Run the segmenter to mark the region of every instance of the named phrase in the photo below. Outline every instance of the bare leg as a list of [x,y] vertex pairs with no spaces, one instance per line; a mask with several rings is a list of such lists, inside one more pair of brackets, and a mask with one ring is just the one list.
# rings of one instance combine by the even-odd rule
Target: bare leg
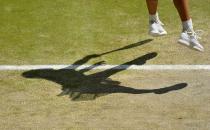
[[181,36],[178,42],[184,45],[192,48],[202,52],[204,51],[204,47],[199,43],[197,35],[194,31],[193,28],[193,24],[189,14],[189,0],[173,0],[175,7],[176,7],[182,22],[183,29],[181,35]]
[[189,20],[190,19],[189,10],[189,1],[187,0],[173,0],[174,4],[177,9],[181,19],[183,22]]
[[146,0],[147,5],[149,14],[149,21],[153,23],[154,22],[158,23],[162,25],[164,24],[160,21],[159,16],[157,12],[158,0]]
[[150,15],[155,15],[157,11],[158,1],[159,0],[146,0],[147,5],[148,9]]
[[162,26],[164,25],[160,20],[157,12],[158,0],[146,0],[147,5],[149,13],[149,34],[153,36],[162,36],[167,34],[167,33],[163,27]]

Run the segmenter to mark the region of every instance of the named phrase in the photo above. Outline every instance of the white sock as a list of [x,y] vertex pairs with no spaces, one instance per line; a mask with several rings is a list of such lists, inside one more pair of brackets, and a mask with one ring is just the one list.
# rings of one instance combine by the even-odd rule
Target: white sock
[[183,31],[192,30],[193,30],[193,26],[192,19],[190,19],[188,20],[183,22],[182,21]]
[[160,21],[159,16],[159,14],[157,13],[153,15],[149,15],[149,22],[151,23],[155,23],[153,22],[158,23],[160,23],[158,24],[165,25]]
[[157,13],[153,15],[149,15],[149,21],[152,22],[157,22],[158,20],[158,13]]

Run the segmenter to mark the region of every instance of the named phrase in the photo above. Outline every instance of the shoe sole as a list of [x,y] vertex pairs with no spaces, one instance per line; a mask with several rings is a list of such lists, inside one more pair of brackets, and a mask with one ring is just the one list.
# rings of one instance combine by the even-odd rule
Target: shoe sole
[[162,33],[159,33],[149,32],[149,36],[150,35],[154,37],[158,37],[163,36],[168,34],[166,32]]
[[179,38],[178,43],[185,46],[189,48],[200,52],[204,52],[204,49],[202,49],[196,46],[191,46],[189,42],[188,42],[184,40],[180,39]]

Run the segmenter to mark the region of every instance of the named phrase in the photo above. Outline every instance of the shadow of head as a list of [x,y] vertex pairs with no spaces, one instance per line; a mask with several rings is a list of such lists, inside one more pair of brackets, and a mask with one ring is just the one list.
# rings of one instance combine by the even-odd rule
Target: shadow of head
[[22,73],[22,76],[26,78],[38,78],[43,77],[46,73],[50,73],[55,70],[49,69],[38,69],[36,70],[32,70]]
[[23,77],[28,78],[44,79],[50,81],[54,82],[58,84],[62,85],[62,87],[67,87],[65,86],[72,87],[76,87],[87,82],[88,76],[80,72],[73,69],[67,69],[66,68],[57,70],[51,69],[40,69],[27,71],[23,73],[22,74]]

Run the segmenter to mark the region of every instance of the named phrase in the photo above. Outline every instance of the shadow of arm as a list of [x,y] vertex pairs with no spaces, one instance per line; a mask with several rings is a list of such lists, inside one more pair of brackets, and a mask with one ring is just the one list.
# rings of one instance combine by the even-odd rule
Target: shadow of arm
[[[111,76],[112,75],[127,69],[128,68],[132,65],[142,65],[146,63],[146,61],[152,59],[157,56],[157,53],[155,52],[151,52],[153,53],[149,53],[133,60],[125,63],[113,68],[100,72],[90,75],[90,76],[95,77],[100,77],[105,79]],[[123,69],[122,67],[123,65]]]

